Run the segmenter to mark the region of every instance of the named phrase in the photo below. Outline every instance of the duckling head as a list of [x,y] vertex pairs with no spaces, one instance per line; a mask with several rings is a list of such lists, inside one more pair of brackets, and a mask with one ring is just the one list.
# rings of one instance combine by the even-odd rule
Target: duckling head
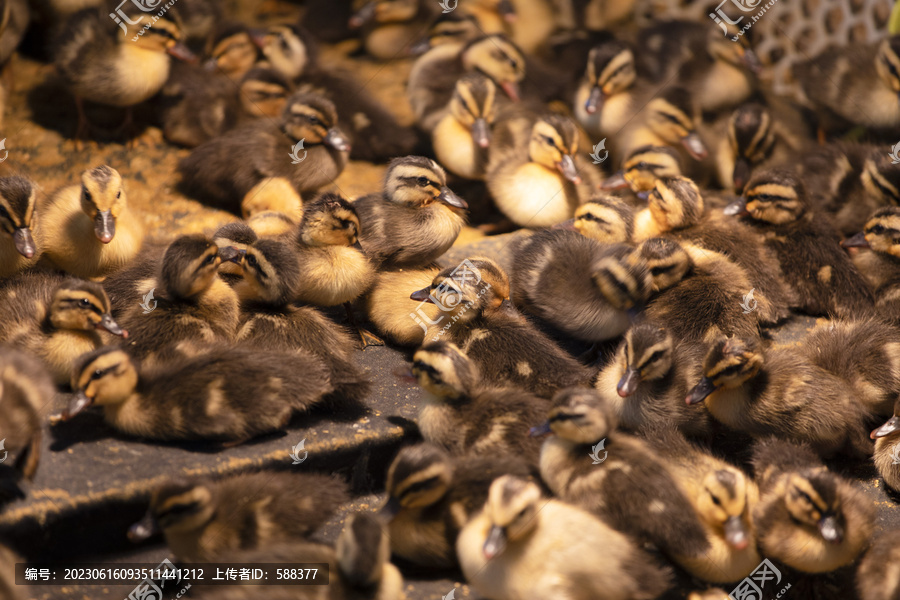
[[703,198],[696,184],[690,178],[680,177],[665,177],[658,180],[648,196],[648,207],[651,214],[658,227],[663,231],[677,230],[697,224],[703,216],[705,205]]
[[751,47],[748,35],[738,36],[738,42],[732,42],[732,36],[723,37],[718,30],[710,27],[707,49],[710,55],[714,59],[751,72],[757,74],[761,71],[762,67],[758,57]]
[[869,196],[881,205],[892,206],[900,205],[900,164],[893,164],[893,160],[888,156],[880,156],[874,151],[872,156],[866,159],[860,178],[865,189]]
[[693,261],[689,255],[677,241],[667,238],[650,238],[642,243],[634,253],[647,264],[652,281],[651,288],[653,292],[658,292],[672,287],[684,279],[690,272],[693,267]]
[[450,112],[459,122],[470,129],[473,140],[482,148],[487,148],[490,144],[490,129],[495,117],[495,108],[496,86],[492,80],[478,73],[469,73],[458,80],[450,104]]
[[339,569],[343,579],[355,587],[362,588],[373,588],[381,580],[385,564],[390,560],[390,544],[388,535],[383,525],[373,514],[357,513],[348,518],[336,542],[335,550]]
[[539,487],[535,483],[510,475],[504,475],[494,480],[490,487],[487,501],[484,508],[484,514],[491,525],[482,548],[485,559],[490,560],[504,551],[510,541],[514,542],[523,539],[536,528],[538,515],[543,497]]
[[887,254],[900,258],[900,207],[891,206],[878,209],[870,218],[865,225],[864,230],[852,237],[842,241],[842,246],[849,248],[854,247],[867,247],[876,252]]
[[[242,221],[237,221],[220,227],[213,235],[213,242],[218,246],[220,251],[230,252],[228,248],[233,248],[240,253],[246,251],[247,247],[254,243],[257,239],[257,234],[248,224]],[[242,271],[239,261],[230,261],[221,263],[219,270],[220,273],[231,275],[241,275]]]
[[585,75],[585,79],[592,87],[584,108],[588,114],[593,114],[600,110],[605,100],[611,96],[626,90],[631,87],[636,78],[635,58],[633,52],[625,43],[618,40],[611,40],[603,44],[595,47],[589,51]]
[[403,508],[420,508],[430,506],[439,501],[448,492],[453,476],[453,468],[450,456],[440,448],[429,444],[421,444],[401,449],[389,468],[385,486],[390,499],[382,509],[382,513],[391,518]]
[[461,56],[462,64],[466,71],[478,71],[493,80],[513,102],[519,101],[519,85],[525,76],[525,59],[522,53],[514,43],[501,34],[494,34],[479,38],[470,42],[462,49]]
[[239,94],[242,107],[245,113],[254,117],[264,117],[277,118],[283,111],[288,98],[292,91],[290,82],[274,69],[260,68],[253,68],[244,76],[239,85]]
[[872,431],[870,435],[871,439],[876,439],[892,435],[899,431],[900,431],[900,398],[895,403],[893,416],[881,426]]
[[653,189],[658,179],[666,177],[678,177],[682,175],[682,168],[681,161],[676,151],[668,146],[645,145],[636,149],[624,160],[622,172],[610,178],[603,182],[602,186],[606,189],[617,189],[627,186],[636,194],[642,198]]
[[144,518],[130,527],[128,537],[135,542],[144,540],[161,530],[168,540],[173,538],[199,536],[203,528],[213,519],[216,506],[210,489],[201,483],[185,481],[171,481],[160,486],[152,495],[148,512]]
[[81,207],[84,213],[91,219],[97,239],[104,244],[111,242],[114,237],[116,228],[116,220],[125,208],[127,204],[122,179],[118,171],[105,165],[96,168],[84,171],[81,176],[82,185],[81,194]]
[[299,227],[298,241],[301,245],[317,247],[326,246],[357,246],[360,227],[358,215],[352,204],[336,193],[323,193],[304,207],[302,220]]
[[613,255],[607,255],[596,262],[592,269],[591,277],[602,295],[611,306],[619,310],[629,311],[643,305],[649,297],[650,293],[651,280],[647,266],[643,261],[632,256],[621,257]]
[[875,62],[876,70],[879,76],[890,89],[899,94],[900,94],[900,36],[894,35],[883,41],[879,48],[878,54]]
[[378,24],[401,23],[414,19],[419,9],[419,0],[372,0],[365,5],[351,17],[350,24],[351,28],[358,28],[373,22]]
[[755,340],[745,340],[738,338],[722,338],[710,348],[704,361],[702,379],[689,393],[686,399],[687,404],[696,404],[702,401],[715,391],[721,388],[727,389],[739,387],[758,373],[764,363],[764,358]]
[[483,35],[476,19],[472,14],[461,14],[455,11],[450,13],[442,14],[431,26],[425,38],[415,44],[409,52],[413,55],[420,55],[432,48],[446,44],[464,44]]
[[548,420],[550,429],[555,435],[578,444],[593,444],[606,437],[615,430],[618,420],[613,408],[597,391],[589,388],[569,388],[557,392],[552,401],[553,408],[549,411]]
[[445,268],[435,276],[430,286],[412,293],[410,299],[418,301],[426,301],[436,304],[452,322],[467,322],[483,314],[504,309],[509,306],[510,285],[508,276],[497,263],[489,259],[472,258],[464,261],[461,265]]
[[673,362],[674,342],[672,336],[664,329],[651,324],[644,323],[634,326],[626,332],[623,342],[625,370],[617,386],[617,393],[622,397],[627,397],[633,395],[642,381],[650,381],[663,378],[671,370]]
[[571,119],[557,115],[546,115],[538,120],[533,127],[529,144],[529,156],[530,160],[541,165],[550,170],[557,171],[566,179],[576,184],[581,183],[581,178],[578,172],[574,159],[577,153],[579,140],[578,127]]
[[835,477],[822,468],[789,474],[784,496],[784,504],[793,521],[803,526],[811,532],[817,532],[827,543],[838,544],[844,540],[845,522],[840,495]]
[[315,60],[316,51],[307,33],[295,26],[290,24],[271,26],[261,36],[254,36],[254,40],[259,46],[262,53],[271,67],[287,79],[294,80],[302,76],[307,66]]
[[579,233],[588,238],[605,243],[626,243],[631,239],[634,229],[634,212],[630,205],[620,198],[600,192],[593,195],[590,200],[576,209],[572,227]]
[[344,133],[337,126],[337,114],[334,104],[320,94],[300,92],[291,97],[286,104],[281,117],[281,129],[290,139],[298,141],[302,139],[309,145],[322,144],[342,153],[350,151],[350,144]]
[[717,531],[727,544],[736,550],[743,550],[750,545],[752,538],[751,518],[747,496],[747,483],[746,476],[738,470],[730,467],[713,471],[707,474],[703,481],[703,486],[698,503],[698,512],[701,518]]
[[235,24],[222,29],[210,42],[207,54],[208,58],[204,66],[208,71],[217,70],[233,79],[240,79],[250,70],[259,58],[259,50],[246,26],[239,24]]
[[801,180],[791,170],[776,168],[755,174],[748,182],[744,190],[743,197],[726,207],[725,214],[747,215],[754,220],[774,225],[783,225],[797,221],[806,213],[808,206],[805,188]]
[[[137,47],[154,52],[165,53],[180,60],[192,62],[196,60],[195,56],[182,41],[183,35],[181,27],[172,14],[168,13],[161,16],[140,12],[134,20],[135,32],[142,30],[142,33],[134,43]],[[117,38],[123,43],[132,43],[130,36]]]
[[462,400],[471,396],[480,382],[480,374],[477,366],[453,343],[438,340],[423,346],[413,355],[412,372],[421,387],[437,398],[451,402]]
[[175,298],[188,299],[195,297],[210,287],[217,276],[219,266],[224,258],[233,259],[237,252],[233,248],[227,247],[220,249],[218,245],[202,235],[196,234],[180,237],[170,244],[163,257],[161,278],[168,292]]
[[127,338],[127,332],[120,327],[111,316],[111,306],[107,294],[99,283],[76,279],[67,279],[58,287],[53,296],[49,310],[49,320],[56,329],[89,331],[102,328],[110,333]]
[[447,178],[444,169],[433,160],[418,156],[407,156],[393,159],[389,165],[386,173],[384,187],[384,196],[389,202],[416,208],[429,206],[438,203],[458,212],[468,208],[468,204],[447,186]]
[[671,87],[649,102],[645,108],[648,112],[648,125],[652,131],[668,144],[675,145],[681,144],[694,160],[703,160],[709,152],[696,131],[696,108],[690,93],[682,88]]
[[776,141],[771,115],[767,109],[760,104],[750,103],[736,109],[731,116],[728,123],[728,139],[735,158],[735,164],[732,178],[734,189],[739,193],[743,190],[751,175],[752,168],[762,162],[770,156]]
[[68,420],[93,404],[104,406],[120,404],[133,394],[138,384],[138,373],[136,365],[128,354],[120,349],[112,347],[104,347],[80,357],[74,365],[71,384],[74,395],[70,401],[63,416]]
[[235,285],[235,291],[241,300],[248,300],[260,301],[273,306],[286,306],[297,296],[296,284],[301,274],[299,263],[294,250],[285,243],[268,239],[260,239],[239,255],[243,275],[243,279]]
[[0,177],[0,227],[2,231],[13,239],[16,250],[23,256],[31,259],[37,251],[32,234],[32,229],[36,224],[35,208],[36,202],[36,190],[31,181],[24,177],[18,176]]

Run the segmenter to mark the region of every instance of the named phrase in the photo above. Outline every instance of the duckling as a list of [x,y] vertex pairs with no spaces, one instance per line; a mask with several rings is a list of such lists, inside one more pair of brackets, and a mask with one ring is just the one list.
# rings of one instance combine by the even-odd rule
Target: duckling
[[247,119],[266,117],[276,119],[280,116],[293,90],[293,86],[290,81],[279,72],[272,68],[255,67],[246,73],[239,85],[239,98],[242,114]]
[[426,441],[442,447],[456,455],[509,455],[521,457],[530,464],[537,464],[541,444],[528,436],[530,424],[536,422],[545,416],[549,406],[547,401],[520,389],[494,387],[485,382],[477,366],[452,343],[440,341],[424,345],[413,355],[412,374],[427,394],[418,414],[417,423]]
[[144,237],[143,226],[129,209],[121,175],[111,167],[105,165],[82,172],[80,185],[68,186],[56,192],[41,206],[42,226],[46,241],[44,256],[57,267],[77,277],[86,278],[100,277],[131,262],[139,251]]
[[900,90],[900,36],[893,36],[872,44],[852,43],[827,49],[808,61],[795,63],[793,67],[793,74],[802,89],[804,100],[818,116],[820,131],[828,132],[843,129],[850,125],[860,125],[871,128],[892,128],[900,124],[900,104],[897,97]]
[[413,309],[409,301],[411,294],[430,285],[434,278],[440,271],[439,267],[425,267],[420,269],[402,269],[377,273],[371,288],[363,297],[364,309],[368,319],[375,327],[378,334],[401,346],[419,347],[424,342],[429,323],[433,324],[442,320],[442,312],[436,304],[423,301]]
[[508,35],[525,53],[533,55],[543,46],[555,27],[555,8],[549,0],[533,0],[520,4],[518,11],[514,0],[477,0],[464,4],[461,9],[475,18],[480,30],[486,33],[502,33]]
[[562,500],[589,511],[626,534],[653,544],[668,554],[700,554],[710,549],[702,525],[694,514],[689,502],[666,469],[665,465],[641,439],[616,431],[617,421],[615,409],[596,390],[572,388],[560,391],[553,399],[548,422],[540,431],[551,431],[554,435],[545,441],[541,451],[540,470],[542,478],[552,492]]
[[[35,185],[27,178],[20,176],[0,177],[0,228],[3,232],[0,236],[0,279],[5,279],[36,264],[41,251],[41,238],[38,224],[39,214],[36,210],[37,191]],[[35,234],[39,238],[36,243]]]
[[206,68],[191,64],[177,63],[172,66],[169,77],[160,93],[160,101],[158,106],[159,120],[166,140],[176,145],[193,148],[211,139],[234,125],[238,118],[238,99],[234,92],[234,85],[231,80]]
[[573,113],[575,117],[588,134],[599,139],[619,131],[637,111],[641,104],[639,100],[648,92],[639,85],[635,85],[638,80],[638,73],[633,50],[624,42],[613,37],[590,49],[584,73],[574,97]]
[[[631,207],[624,200],[603,192],[598,192],[592,196],[590,200],[577,208],[571,226],[580,234],[590,239],[607,244],[628,244],[632,238],[634,231],[634,213]],[[563,228],[568,228],[568,224],[562,224]]]
[[431,444],[420,444],[403,448],[393,460],[388,470],[385,488],[388,494],[388,500],[380,512],[387,518],[392,554],[417,565],[434,568],[449,568],[457,566],[457,559],[454,550],[459,531],[483,505],[492,482],[499,476],[509,474],[525,478],[531,475],[527,464],[515,457],[468,456],[455,460],[443,450]]
[[467,259],[458,267],[445,269],[436,275],[430,286],[413,293],[410,298],[414,300],[426,300],[437,305],[443,312],[442,319],[429,326],[425,339],[431,341],[447,341],[456,344],[478,367],[483,373],[490,373],[495,384],[522,387],[541,397],[549,397],[559,389],[579,385],[587,385],[593,374],[567,354],[512,307],[509,302],[509,278],[493,260],[472,258]]
[[63,385],[69,382],[73,362],[82,354],[96,349],[112,339],[99,334],[100,329],[112,335],[125,337],[129,334],[111,317],[109,299],[100,284],[61,276],[53,273],[28,273],[9,281],[0,291],[0,342],[8,343],[41,359],[56,382]]
[[129,529],[129,539],[139,542],[161,531],[171,551],[182,561],[201,562],[213,560],[228,551],[263,548],[271,544],[304,539],[350,498],[345,482],[328,475],[259,472],[239,475],[215,482],[198,479],[165,481],[154,490],[146,516]]
[[653,190],[658,179],[680,177],[683,173],[681,160],[677,151],[669,146],[656,146],[648,145],[637,148],[624,159],[622,170],[600,184],[603,189],[612,190],[622,189],[627,186],[639,198]]
[[[82,105],[84,100],[126,109],[125,119],[120,129],[124,131],[133,126],[133,107],[147,100],[161,90],[169,76],[171,56],[183,60],[193,60],[193,55],[181,41],[182,33],[178,24],[168,15],[159,16],[134,10],[128,15],[118,10],[115,19],[126,34],[120,34],[119,29],[109,26],[109,16],[94,8],[78,12],[65,24],[53,55],[53,62],[64,83],[74,96],[78,115],[78,124],[75,135],[76,141],[83,139],[91,129]],[[133,26],[129,29],[119,16]]]
[[409,268],[427,266],[446,252],[455,241],[465,222],[465,211],[469,206],[447,186],[447,178],[444,169],[433,160],[415,155],[393,159],[388,166],[382,194],[370,194],[357,199],[353,204],[362,224],[358,239],[366,254],[374,264],[383,268]]
[[56,391],[51,375],[42,363],[18,348],[4,345],[0,347],[0,402],[4,408],[0,415],[0,433],[5,443],[4,450],[15,455],[10,464],[29,481],[33,479],[39,465],[42,433],[42,421],[48,407],[55,397]]
[[105,420],[114,428],[127,435],[156,440],[204,440],[236,445],[258,436],[284,429],[295,412],[304,412],[334,390],[329,383],[327,368],[318,358],[297,352],[287,355],[233,348],[209,349],[203,355],[174,362],[152,371],[140,371],[135,361],[121,349],[105,347],[81,357],[72,372],[71,386],[75,393],[62,416],[63,420],[70,419],[93,404],[103,407]]
[[874,462],[879,474],[889,488],[900,492],[900,433],[900,400],[895,402],[891,416],[884,424],[872,431],[870,437],[875,440]]
[[189,47],[202,46],[214,34],[216,26],[223,19],[223,9],[221,5],[213,0],[188,0],[188,2],[181,2],[172,5],[171,9],[176,16],[183,31],[186,43]]
[[[294,236],[303,216],[303,208],[301,205],[298,210],[287,213],[279,211],[269,210],[258,212],[246,217],[246,224],[258,237],[276,239],[281,241],[286,240]],[[294,213],[298,213],[296,219]]]
[[728,207],[725,213],[746,215],[744,221],[756,229],[763,242],[776,256],[787,284],[795,290],[802,310],[813,315],[831,314],[850,317],[865,314],[873,309],[874,301],[865,281],[839,246],[837,232],[827,219],[811,210],[803,181],[789,169],[772,169],[756,173],[747,184],[743,198]]
[[276,240],[260,239],[245,249],[239,258],[244,277],[235,285],[235,291],[242,302],[240,320],[234,340],[244,345],[267,351],[277,350],[288,353],[300,348],[302,355],[307,352],[320,358],[329,369],[329,377],[336,396],[351,400],[361,399],[368,393],[369,382],[352,358],[352,340],[348,332],[311,307],[292,304],[292,300],[298,296],[298,288],[302,283],[300,264],[290,245]]
[[635,325],[626,332],[611,362],[601,370],[593,386],[615,412],[621,428],[633,431],[641,431],[658,426],[666,425],[692,436],[706,436],[710,431],[709,414],[686,407],[683,399],[697,377],[702,358],[697,345],[676,341],[669,330],[651,323],[641,323]]
[[363,46],[368,54],[377,59],[387,61],[409,53],[410,44],[421,30],[437,15],[439,6],[432,6],[433,3],[420,0],[368,0],[351,18],[349,27],[361,30]]
[[487,186],[497,207],[510,220],[520,226],[533,228],[548,227],[571,218],[576,208],[588,200],[597,188],[601,180],[598,170],[579,153],[579,137],[577,125],[569,118],[551,114],[529,120],[526,130],[521,133],[514,131],[508,133],[503,126],[498,125],[485,178]]
[[474,16],[461,10],[448,13],[442,13],[430,26],[425,36],[423,37],[410,48],[410,55],[419,56],[431,49],[441,45],[454,45],[461,47],[470,41],[481,37],[485,33]]
[[737,581],[753,572],[763,559],[758,552],[752,514],[759,500],[759,492],[754,481],[742,471],[713,455],[690,443],[675,430],[662,425],[646,438],[665,461],[666,465],[692,505],[702,523],[711,549],[691,556],[676,555],[672,558],[693,576],[712,583],[725,583]]
[[[199,354],[211,342],[231,343],[237,326],[239,314],[238,298],[234,290],[216,275],[222,261],[233,257],[238,252],[230,248],[220,249],[214,242],[202,235],[181,236],[170,244],[166,250],[156,276],[139,282],[136,293],[145,299],[145,303],[127,307],[121,319],[131,331],[133,341],[126,348],[132,355],[148,364]],[[172,327],[172,321],[178,322],[178,327]]]
[[[263,179],[273,177],[288,179],[298,193],[312,192],[332,182],[345,167],[350,146],[345,136],[337,126],[337,117],[333,103],[318,94],[297,93],[289,99],[278,122],[261,119],[230,131],[201,145],[179,163],[182,182],[186,192],[218,208],[237,213],[245,199]],[[304,141],[306,145],[301,158],[297,145]],[[265,193],[264,187],[256,189],[257,193]],[[290,161],[293,151],[296,162]]]
[[758,442],[754,450],[753,462],[760,493],[760,501],[753,513],[762,555],[775,559],[797,570],[808,573],[824,573],[852,563],[862,552],[871,538],[874,526],[875,505],[872,499],[856,485],[828,470],[809,447],[775,439]]
[[259,58],[259,50],[247,26],[239,23],[226,23],[217,31],[209,41],[204,68],[209,71],[218,73],[225,76],[233,82],[239,81],[252,69]]
[[574,232],[553,230],[539,232],[528,238],[516,252],[512,272],[513,302],[524,311],[539,317],[570,336],[587,341],[596,342],[619,337],[631,326],[630,312],[643,305],[650,293],[650,277],[646,266],[638,261],[630,262],[625,259],[630,249],[623,245],[605,245]]
[[864,227],[860,232],[841,242],[841,246],[849,249],[851,258],[859,273],[866,279],[879,301],[885,286],[900,277],[900,207],[884,207],[874,212],[869,218]]
[[702,377],[685,399],[690,405],[705,401],[707,409],[713,418],[733,429],[756,436],[771,435],[798,442],[807,442],[820,454],[827,457],[843,450],[852,456],[870,457],[873,449],[864,434],[867,413],[858,403],[848,401],[854,393],[848,382],[809,361],[793,348],[779,347],[763,351],[757,339],[722,338],[712,346],[704,359]]
[[860,600],[878,600],[884,598],[894,600],[900,596],[900,576],[895,567],[900,557],[900,533],[893,531],[885,531],[876,536],[860,562],[856,575],[856,589]]
[[669,572],[655,564],[653,560],[626,537],[589,513],[560,501],[543,497],[538,485],[510,476],[499,477],[492,485],[483,510],[462,529],[456,547],[463,574],[480,595],[490,598],[592,598],[600,600],[649,599],[659,597],[669,586]]
[[490,143],[490,130],[495,117],[496,86],[492,80],[479,73],[469,73],[459,79],[447,108],[447,113],[437,124],[432,133],[432,143],[436,157],[447,169],[456,175],[469,179],[483,180],[487,166]]

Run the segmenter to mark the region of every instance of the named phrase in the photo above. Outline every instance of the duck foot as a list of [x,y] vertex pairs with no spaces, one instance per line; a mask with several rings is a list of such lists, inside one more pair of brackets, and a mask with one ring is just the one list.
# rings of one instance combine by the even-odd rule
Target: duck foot
[[351,303],[347,301],[344,305],[349,323],[356,329],[361,341],[361,350],[365,350],[368,346],[383,346],[386,344],[382,339],[361,327],[354,316]]

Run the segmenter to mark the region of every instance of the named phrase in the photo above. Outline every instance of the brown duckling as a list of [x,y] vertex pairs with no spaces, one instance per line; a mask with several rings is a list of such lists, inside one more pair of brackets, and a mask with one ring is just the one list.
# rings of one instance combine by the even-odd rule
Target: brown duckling
[[361,5],[351,18],[349,23],[351,28],[360,30],[364,49],[370,55],[379,60],[389,61],[409,54],[411,44],[417,36],[438,13],[439,6],[423,0],[369,0]]
[[468,73],[458,80],[444,116],[439,121],[432,132],[432,145],[438,161],[454,174],[467,179],[483,180],[487,169],[491,136],[491,128],[495,118],[497,88],[493,80],[479,73]]
[[305,412],[332,391],[326,366],[316,357],[295,352],[288,356],[254,350],[231,348],[210,349],[200,356],[174,362],[153,371],[142,371],[129,355],[117,348],[105,347],[81,357],[73,370],[71,383],[74,394],[61,418],[70,419],[93,404],[103,407],[106,422],[124,434],[154,440],[196,440],[215,441],[235,445],[264,434],[282,430],[296,412]]
[[896,568],[900,555],[900,532],[895,530],[883,532],[876,536],[860,562],[856,574],[856,589],[860,600],[879,600],[883,599],[894,600],[900,597],[900,575]]
[[232,22],[223,24],[208,41],[204,66],[206,70],[226,76],[233,82],[238,82],[251,70],[258,61],[260,57],[259,49],[254,40],[250,30],[246,25]]
[[680,156],[675,149],[668,146],[647,145],[636,148],[624,159],[621,170],[603,182],[600,188],[608,190],[620,190],[627,187],[640,199],[644,199],[655,187],[658,180],[664,178],[682,176],[683,172]]
[[690,405],[705,401],[710,415],[730,428],[757,436],[773,435],[800,443],[807,442],[820,454],[827,457],[843,451],[852,456],[871,457],[872,447],[865,435],[865,424],[869,415],[860,405],[848,401],[855,393],[845,380],[812,363],[793,348],[773,348],[764,352],[759,341],[755,339],[722,338],[711,347],[704,361],[702,379],[689,393],[686,400]]
[[238,475],[216,482],[195,479],[166,481],[154,490],[147,515],[129,529],[129,538],[135,542],[144,540],[159,532],[163,533],[170,550],[182,561],[195,562],[210,561],[229,551],[258,549],[281,542],[301,541],[314,531],[349,498],[346,484],[330,475],[258,472]]
[[897,400],[894,405],[891,417],[883,424],[871,432],[870,437],[875,440],[874,463],[886,486],[900,493],[900,400]]
[[775,439],[758,442],[754,450],[753,462],[760,493],[760,501],[753,514],[762,554],[800,571],[808,573],[824,573],[852,563],[861,553],[869,542],[873,531],[875,516],[875,503],[859,486],[829,471],[809,447]]
[[384,188],[381,194],[371,194],[358,199],[353,204],[362,225],[359,234],[359,243],[372,262],[383,268],[406,268],[427,266],[446,252],[455,241],[465,222],[465,211],[468,205],[448,188],[446,173],[435,161],[424,157],[408,156],[391,160],[385,176]]
[[287,179],[299,194],[312,192],[332,182],[344,168],[348,156],[349,144],[344,134],[337,127],[337,116],[333,103],[318,94],[297,93],[289,99],[279,120],[261,119],[230,131],[200,146],[178,164],[182,182],[188,193],[209,203],[213,206],[237,213],[249,194],[266,194],[266,186],[257,187],[264,179],[277,177]]
[[41,251],[39,245],[35,240],[35,236],[40,234],[36,204],[37,191],[35,185],[27,178],[20,176],[0,177],[0,231],[0,279],[5,279],[36,264]]
[[33,479],[39,464],[40,457],[43,419],[56,395],[56,390],[50,373],[40,362],[18,348],[4,345],[0,347],[0,401],[4,409],[0,413],[0,434],[4,441],[4,450],[14,455],[10,463],[16,471],[29,480]]
[[519,387],[548,398],[559,389],[588,384],[593,374],[564,351],[513,308],[509,301],[509,279],[505,272],[490,259],[467,259],[458,267],[444,269],[436,275],[430,286],[416,292],[409,297],[414,300],[426,300],[437,305],[442,311],[441,319],[429,326],[425,339],[429,341],[447,341],[455,344],[485,373],[490,373],[495,384]]
[[890,285],[900,279],[900,207],[884,207],[874,212],[869,218],[861,232],[841,242],[841,246],[849,249],[851,259],[861,275],[867,280],[876,297],[876,301],[880,301]]
[[[634,228],[634,213],[630,205],[622,199],[603,192],[598,192],[592,196],[590,200],[577,208],[571,226],[576,231],[587,238],[607,244],[626,244],[630,242],[633,236]],[[560,228],[569,228],[569,223],[560,224]]]

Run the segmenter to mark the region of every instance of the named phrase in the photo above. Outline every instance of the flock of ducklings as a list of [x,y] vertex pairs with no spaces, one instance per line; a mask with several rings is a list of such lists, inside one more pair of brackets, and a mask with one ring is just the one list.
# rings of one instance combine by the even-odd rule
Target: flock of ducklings
[[[55,24],[54,66],[78,105],[77,140],[93,135],[85,102],[126,109],[122,132],[133,129],[132,107],[157,97],[159,125],[169,143],[194,148],[178,167],[186,195],[244,217],[213,232],[155,243],[127,207],[127,183],[111,165],[87,169],[76,184],[46,194],[25,175],[0,177],[0,427],[19,477],[32,478],[38,467],[42,430],[96,405],[119,433],[146,440],[199,440],[231,446],[279,430],[310,409],[339,411],[366,398],[370,382],[355,361],[357,348],[389,342],[411,351],[411,378],[425,390],[417,422],[425,443],[402,448],[387,470],[387,502],[381,515],[353,514],[333,548],[306,538],[348,499],[347,485],[335,478],[308,474],[247,474],[220,481],[171,481],[154,492],[147,517],[128,532],[137,541],[160,530],[179,561],[330,562],[334,576],[329,587],[266,587],[267,598],[400,598],[403,578],[389,559],[426,569],[457,570],[484,598],[652,599],[671,589],[676,569],[691,578],[697,598],[718,598],[768,558],[794,583],[796,598],[900,599],[900,533],[890,530],[873,539],[876,506],[857,481],[830,469],[825,460],[843,456],[872,462],[888,488],[900,490],[900,171],[888,151],[900,129],[900,38],[836,49],[794,67],[807,96],[802,105],[767,93],[748,35],[733,43],[713,24],[661,22],[633,34],[558,29],[553,5],[542,0],[464,0],[443,16],[437,1],[379,0],[326,9],[311,0],[306,25],[316,32],[360,36],[362,51],[384,62],[416,55],[406,87],[416,127],[405,127],[348,74],[321,65],[314,37],[295,22],[257,29],[226,21],[221,5],[199,0],[182,0],[161,18],[129,8],[134,31],[123,37],[104,3],[45,0],[32,5],[37,22]],[[486,233],[523,227],[537,231],[513,239],[508,269],[485,257],[467,258],[468,278],[442,258],[462,231],[470,204]],[[388,162],[383,189],[353,200],[320,189],[332,183],[351,159]],[[0,64],[15,50],[29,19],[25,0],[0,0]],[[800,344],[774,346],[771,329],[790,319],[793,311],[823,318]],[[236,586],[200,596],[242,600],[260,592]],[[64,413],[50,417],[47,408],[59,390],[72,392]],[[866,128],[872,144],[837,139],[853,126]],[[577,359],[557,341],[576,340],[591,348]],[[326,309],[344,306],[350,328]],[[358,325],[353,310],[365,313],[371,332]],[[303,161],[287,157],[302,139]]]

